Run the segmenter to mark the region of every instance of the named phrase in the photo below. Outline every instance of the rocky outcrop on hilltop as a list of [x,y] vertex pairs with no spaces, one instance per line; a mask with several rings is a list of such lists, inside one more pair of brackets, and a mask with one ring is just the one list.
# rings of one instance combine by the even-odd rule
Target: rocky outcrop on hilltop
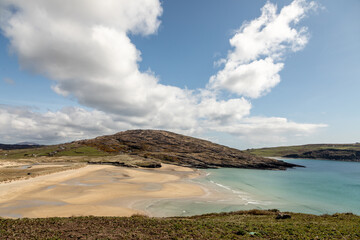
[[284,169],[299,166],[282,161],[256,156],[236,149],[213,143],[209,141],[160,130],[127,130],[129,131],[120,132],[113,135],[103,136],[92,139],[78,141],[79,144],[94,147],[98,149],[109,153],[137,155],[150,160],[156,159],[162,162],[185,166],[200,168],[232,167],[237,168],[266,169]]
[[309,151],[303,153],[291,154],[286,155],[283,157],[294,158],[299,158],[318,159],[336,160],[339,161],[349,161],[360,162],[360,151],[355,150],[341,149],[323,149],[319,150]]

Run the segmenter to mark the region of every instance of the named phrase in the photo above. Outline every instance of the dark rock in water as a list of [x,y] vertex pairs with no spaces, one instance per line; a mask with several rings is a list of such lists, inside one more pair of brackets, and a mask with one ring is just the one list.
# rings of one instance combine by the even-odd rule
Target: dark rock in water
[[130,130],[111,135],[98,137],[94,139],[77,141],[78,144],[94,147],[105,152],[116,154],[123,154],[136,155],[145,158],[159,160],[164,163],[176,164],[177,165],[200,168],[207,168],[228,167],[237,168],[260,169],[270,169],[285,170],[286,168],[301,167],[301,166],[274,159],[259,157],[249,153],[217,144],[204,140],[186,136],[166,131],[156,130]]
[[276,217],[275,219],[290,219],[291,217],[291,215],[287,214],[279,213]]

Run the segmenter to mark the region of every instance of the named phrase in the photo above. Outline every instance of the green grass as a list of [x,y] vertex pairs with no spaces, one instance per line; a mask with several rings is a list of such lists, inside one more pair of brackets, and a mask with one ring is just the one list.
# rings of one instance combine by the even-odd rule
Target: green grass
[[36,148],[26,149],[12,150],[4,151],[0,152],[0,159],[18,159],[22,158],[22,159],[46,156],[60,157],[63,156],[108,156],[109,154],[93,147],[74,144],[64,144],[62,145],[57,145],[47,146]]
[[28,149],[13,150],[5,151],[1,152],[0,157],[2,159],[17,159],[22,158],[31,157],[32,154],[34,154],[38,156],[48,156],[48,153],[55,151],[57,148],[56,146],[47,146],[45,147],[44,147]]
[[230,213],[212,214],[190,217],[164,218],[151,218],[143,216],[123,217],[83,217],[61,218],[29,219],[0,219],[0,239],[6,239],[360,239],[360,217],[352,214],[340,214],[319,216],[304,214],[291,213],[292,219],[275,220],[276,213],[271,211],[252,210]]
[[63,151],[60,152],[55,155],[58,156],[105,156],[109,155],[108,153],[104,152],[92,147],[86,146],[82,146],[76,148]]

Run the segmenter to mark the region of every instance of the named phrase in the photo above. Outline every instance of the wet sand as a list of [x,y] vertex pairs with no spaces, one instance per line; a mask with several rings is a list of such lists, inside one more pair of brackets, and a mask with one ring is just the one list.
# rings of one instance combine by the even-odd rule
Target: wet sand
[[149,201],[172,198],[177,199],[203,196],[207,193],[201,186],[185,181],[188,179],[200,176],[200,172],[189,168],[163,164],[163,167],[158,169],[137,169],[118,167],[107,165],[91,165],[78,169],[61,172],[29,179],[0,184],[0,217],[61,217],[94,215],[95,216],[130,216],[134,214],[146,214],[141,210],[133,207],[138,202]]

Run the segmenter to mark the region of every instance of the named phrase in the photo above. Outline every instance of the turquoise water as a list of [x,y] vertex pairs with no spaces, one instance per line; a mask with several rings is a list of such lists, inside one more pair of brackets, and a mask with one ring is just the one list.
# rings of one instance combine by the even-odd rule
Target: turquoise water
[[351,212],[360,215],[360,163],[319,160],[297,159],[287,159],[286,161],[297,164],[306,166],[306,168],[297,168],[284,171],[256,170],[227,168],[206,170],[207,176],[193,181],[211,190],[214,194],[209,194],[209,196],[202,198],[175,200],[169,199],[160,201],[153,203],[147,207],[147,211],[155,216],[191,215],[215,212],[255,209],[271,209],[275,208],[284,211],[300,212],[304,213],[319,214],[342,212]]

